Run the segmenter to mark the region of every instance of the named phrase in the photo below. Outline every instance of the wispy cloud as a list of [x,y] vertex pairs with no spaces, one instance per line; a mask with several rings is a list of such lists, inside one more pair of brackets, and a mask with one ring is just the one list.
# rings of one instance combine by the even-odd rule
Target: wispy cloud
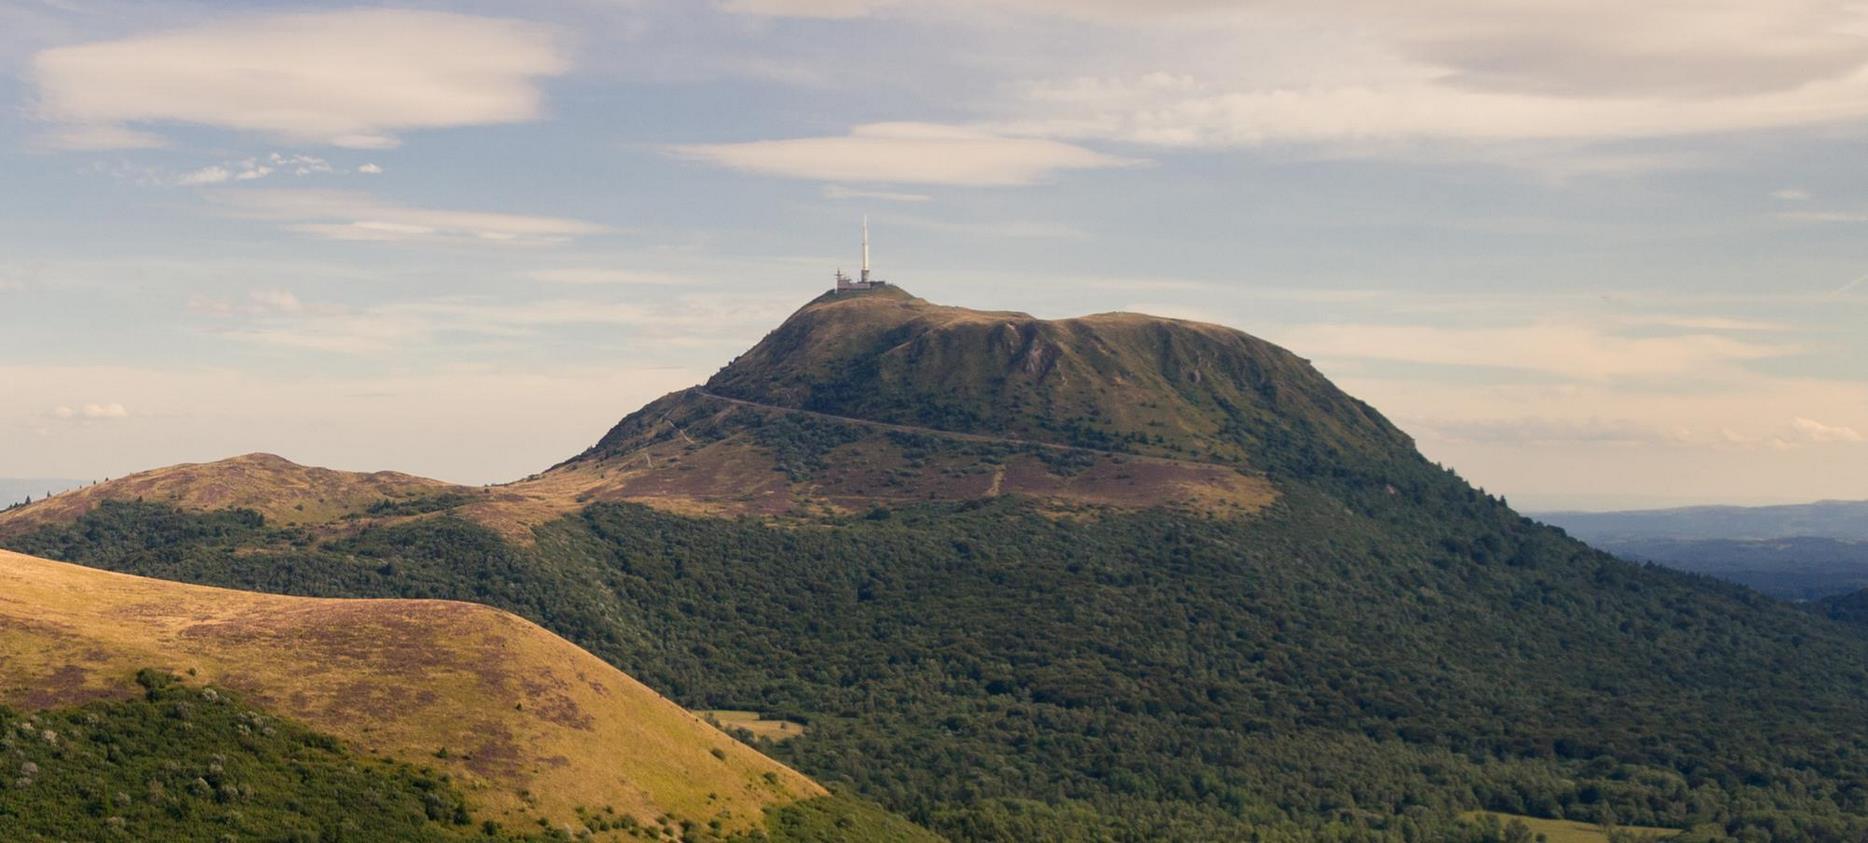
[[866,17],[883,3],[878,0],[719,0],[718,6],[729,13],[763,16],[827,19],[833,20]]
[[573,326],[604,326],[630,329],[634,335],[668,346],[710,346],[727,337],[739,340],[756,335],[796,304],[790,297],[696,294],[684,295],[670,301],[628,302],[589,298],[561,298],[521,301],[476,297],[451,297],[397,302],[361,307],[300,303],[294,295],[263,291],[254,293],[247,302],[204,302],[190,309],[218,320],[203,325],[213,335],[253,344],[361,355],[381,354],[407,348],[428,348],[468,338],[468,344],[510,341]]
[[534,246],[566,243],[578,237],[606,233],[612,229],[597,223],[569,218],[490,212],[431,209],[402,206],[359,192],[319,190],[231,190],[209,193],[209,199],[237,217],[280,222],[289,230],[326,239],[360,241],[442,241]]
[[929,201],[933,198],[927,194],[876,190],[856,189],[838,185],[826,185],[822,191],[825,198],[836,200],[871,200],[916,203]]
[[1061,222],[1037,220],[949,220],[904,216],[891,216],[888,221],[893,224],[939,232],[978,237],[1025,239],[1055,239],[1078,240],[1088,238],[1088,233],[1078,227]]
[[1621,317],[1615,320],[1623,325],[1706,331],[1731,332],[1783,332],[1795,330],[1794,326],[1785,322],[1703,315],[1684,315],[1651,314]]
[[1816,223],[1858,224],[1868,222],[1868,212],[1856,211],[1832,211],[1791,211],[1779,212],[1774,216],[1785,220]]
[[291,141],[361,148],[393,147],[403,131],[531,120],[542,110],[537,80],[564,72],[568,65],[550,31],[526,22],[387,8],[316,13],[236,17],[226,22],[43,51],[33,58],[29,75],[38,89],[38,116],[61,125],[46,137],[50,144],[85,149],[145,147],[160,144],[160,137],[138,126],[192,124],[255,132]]
[[1854,444],[1868,442],[1868,438],[1851,427],[1827,424],[1811,419],[1799,417],[1792,420],[1791,427],[1797,437],[1803,441],[1820,444],[1835,443],[1845,443]]
[[1621,336],[1586,324],[1549,322],[1503,327],[1464,328],[1386,324],[1316,324],[1295,326],[1280,337],[1290,346],[1321,357],[1394,361],[1418,364],[1513,369],[1586,380],[1703,375],[1741,363],[1791,355],[1802,349],[1792,343],[1737,340],[1723,335],[1695,333],[1666,336]]
[[[1166,147],[1217,148],[1280,145],[1356,148],[1366,153],[1411,154],[1448,142],[1477,145],[1619,141],[1831,125],[1868,118],[1868,11],[1849,0],[1702,0],[1690,3],[1630,4],[1613,0],[1430,0],[1396,4],[1361,0],[1168,0],[1148,4],[1121,0],[925,0],[726,0],[723,9],[746,14],[828,19],[866,17],[972,27],[981,32],[1051,32],[1074,26],[1069,50],[1049,50],[1011,36],[1000,42],[1021,50],[996,109],[1007,133],[1067,140],[1111,139]],[[1629,157],[1586,156],[1577,162],[1617,170],[1668,165],[1670,154]]]
[[1136,166],[1141,161],[1104,154],[1076,145],[1048,139],[1008,136],[968,127],[922,123],[874,123],[856,127],[848,135],[718,144],[677,145],[670,150],[678,156],[744,171],[768,175],[835,182],[960,185],[965,186],[1013,186],[1033,184],[1065,171]]
[[556,284],[581,285],[635,285],[658,286],[691,285],[697,283],[694,279],[684,276],[666,273],[587,267],[574,267],[536,270],[528,273],[528,277],[540,281]]

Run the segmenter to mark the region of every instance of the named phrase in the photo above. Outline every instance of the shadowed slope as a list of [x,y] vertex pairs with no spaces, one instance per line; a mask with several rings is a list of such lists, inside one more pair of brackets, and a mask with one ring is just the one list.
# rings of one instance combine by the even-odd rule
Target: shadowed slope
[[122,575],[0,551],[0,703],[32,709],[134,694],[136,669],[153,666],[237,690],[252,700],[342,738],[360,750],[453,771],[479,813],[520,824],[542,817],[559,826],[577,821],[577,808],[604,808],[648,820],[667,814],[704,824],[717,818],[726,830],[759,828],[766,808],[825,794],[815,783],[746,747],[588,653],[516,616],[476,604],[419,600],[339,600],[285,597],[186,585]]

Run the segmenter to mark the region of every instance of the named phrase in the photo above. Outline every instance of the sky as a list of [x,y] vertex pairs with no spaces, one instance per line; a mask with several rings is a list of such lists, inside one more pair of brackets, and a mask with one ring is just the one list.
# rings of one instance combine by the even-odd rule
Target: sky
[[1523,509],[1607,508],[1868,498],[1868,10],[1855,0],[1702,0],[1638,5],[1607,0],[912,0],[552,0],[376,5],[0,0],[0,270],[0,477],[96,478],[261,450],[336,469],[395,469],[469,484],[515,480],[578,452],[643,402],[704,379],[857,262],[857,221],[869,216],[877,274],[940,303],[1059,317],[1125,309],[1222,323],[1287,346],[1412,434],[1425,453]]

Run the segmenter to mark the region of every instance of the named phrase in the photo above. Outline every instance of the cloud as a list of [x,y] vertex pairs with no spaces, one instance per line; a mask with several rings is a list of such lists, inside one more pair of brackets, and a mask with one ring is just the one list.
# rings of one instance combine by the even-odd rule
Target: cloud
[[471,295],[396,302],[362,307],[302,302],[282,290],[279,294],[256,292],[244,303],[202,301],[190,309],[219,321],[202,325],[205,332],[231,340],[258,345],[359,355],[372,355],[462,343],[468,346],[493,347],[575,326],[627,329],[631,339],[650,341],[659,348],[728,346],[750,341],[796,306],[792,295],[690,294],[664,301],[616,301],[597,298],[559,298],[517,301]]
[[126,418],[131,414],[121,403],[85,403],[75,409],[71,406],[61,405],[54,408],[49,415],[60,421],[89,422],[115,420]]
[[1801,189],[1791,188],[1785,188],[1771,192],[1771,197],[1780,201],[1794,202],[1801,201],[1806,201],[1812,198],[1809,192]]
[[1075,145],[1047,139],[1006,136],[968,127],[922,123],[877,123],[855,127],[848,135],[735,143],[681,145],[671,149],[675,155],[748,172],[785,177],[838,182],[1012,186],[1033,184],[1061,171],[1133,166],[1143,162],[1104,154]]
[[1497,444],[1542,445],[1579,443],[1641,445],[1682,444],[1691,438],[1689,434],[1631,420],[1590,418],[1577,419],[1520,417],[1503,419],[1431,420],[1422,423],[1421,434],[1448,441]]
[[79,151],[92,150],[118,150],[162,148],[168,144],[160,135],[116,126],[69,126],[43,133],[37,140],[37,145],[48,148]]
[[862,199],[896,202],[916,203],[929,201],[933,198],[928,194],[856,189],[835,185],[826,185],[822,192],[826,199],[839,200]]
[[1611,334],[1586,325],[1553,322],[1503,327],[1459,328],[1385,324],[1303,324],[1281,334],[1285,345],[1319,357],[1393,361],[1421,364],[1512,369],[1586,380],[1668,377],[1705,374],[1728,369],[1734,364],[1790,355],[1801,350],[1795,345],[1740,340],[1712,334],[1630,337]]
[[991,237],[1021,239],[1057,239],[1080,240],[1089,238],[1088,233],[1077,227],[1059,222],[1032,220],[980,220],[954,221],[909,217],[892,217],[890,221],[912,227],[972,237]]
[[[1611,0],[1418,0],[1177,0],[1143,3],[1126,0],[925,0],[743,0],[723,6],[731,12],[827,18],[867,16],[969,27],[981,53],[1003,44],[997,55],[1015,76],[1001,81],[1010,95],[986,106],[1005,134],[1068,140],[1110,139],[1169,147],[1216,148],[1286,144],[1358,149],[1362,154],[1412,154],[1447,141],[1479,144],[1600,142],[1829,125],[1868,119],[1868,8],[1849,0],[1729,0],[1636,4]],[[1036,35],[1068,31],[1067,48],[1052,48]]]
[[208,198],[237,217],[275,221],[296,232],[327,239],[378,242],[445,241],[531,246],[565,243],[577,237],[609,232],[609,228],[597,223],[567,218],[488,212],[414,208],[387,202],[363,193],[325,190],[253,190],[214,191]]
[[37,89],[37,115],[63,125],[45,139],[50,144],[83,150],[158,145],[160,138],[132,125],[191,124],[254,132],[289,141],[361,148],[396,146],[401,131],[528,121],[542,112],[538,79],[563,73],[568,66],[550,31],[530,23],[443,13],[387,9],[355,10],[236,18],[225,22],[46,50],[33,57],[29,73]]
[[1850,427],[1828,425],[1811,419],[1799,417],[1792,420],[1791,427],[1796,437],[1801,441],[1820,444],[1839,443],[1861,443],[1868,440],[1864,435]]
[[234,176],[227,168],[217,165],[213,165],[189,172],[184,174],[177,179],[176,183],[183,186],[195,186],[224,183]]
[[1739,332],[1783,332],[1795,330],[1794,326],[1783,322],[1713,316],[1673,315],[1645,315],[1620,318],[1618,322],[1627,325],[1706,331]]
[[827,19],[848,19],[868,16],[884,3],[879,0],[721,0],[718,4],[721,9],[730,13],[761,16]]
[[528,273],[528,278],[549,283],[576,285],[646,285],[657,286],[690,285],[697,282],[686,277],[662,273],[600,268],[561,268],[538,270]]
[[[270,167],[264,168],[269,172],[273,168],[300,176],[336,173],[335,168],[326,160],[320,157],[303,154],[287,155],[275,152],[266,157]],[[250,160],[245,164],[250,167],[255,166],[256,162]]]
[[366,163],[358,167],[358,172],[364,174],[380,174],[384,171],[382,167],[373,163]]
[[296,314],[306,309],[298,297],[290,291],[281,289],[261,289],[250,291],[244,302],[201,296],[193,297],[189,303],[189,310],[195,313],[220,317],[286,314]]
[[1776,213],[1777,218],[1791,221],[1821,223],[1837,223],[1850,224],[1868,222],[1868,213],[1853,211],[1798,211]]

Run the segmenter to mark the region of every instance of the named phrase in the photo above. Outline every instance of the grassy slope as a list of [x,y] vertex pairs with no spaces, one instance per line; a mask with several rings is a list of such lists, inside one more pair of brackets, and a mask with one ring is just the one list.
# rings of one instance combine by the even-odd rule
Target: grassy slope
[[29,709],[132,694],[132,677],[140,666],[162,667],[225,686],[340,737],[363,751],[437,766],[457,776],[480,811],[513,824],[543,816],[555,822],[574,822],[577,807],[610,807],[648,820],[667,813],[704,823],[718,817],[727,829],[757,827],[765,808],[824,793],[816,784],[742,745],[588,653],[513,615],[478,605],[436,601],[334,601],[261,595],[149,580],[0,552],[0,643],[9,656],[0,666],[0,701]]
[[447,493],[468,491],[464,487],[396,472],[357,473],[303,466],[270,454],[250,454],[210,463],[184,464],[151,470],[66,492],[28,506],[0,512],[0,533],[17,532],[50,523],[65,523],[95,508],[104,500],[142,500],[167,503],[189,510],[251,509],[277,524],[320,524],[367,511],[369,507],[384,501],[410,500]]

